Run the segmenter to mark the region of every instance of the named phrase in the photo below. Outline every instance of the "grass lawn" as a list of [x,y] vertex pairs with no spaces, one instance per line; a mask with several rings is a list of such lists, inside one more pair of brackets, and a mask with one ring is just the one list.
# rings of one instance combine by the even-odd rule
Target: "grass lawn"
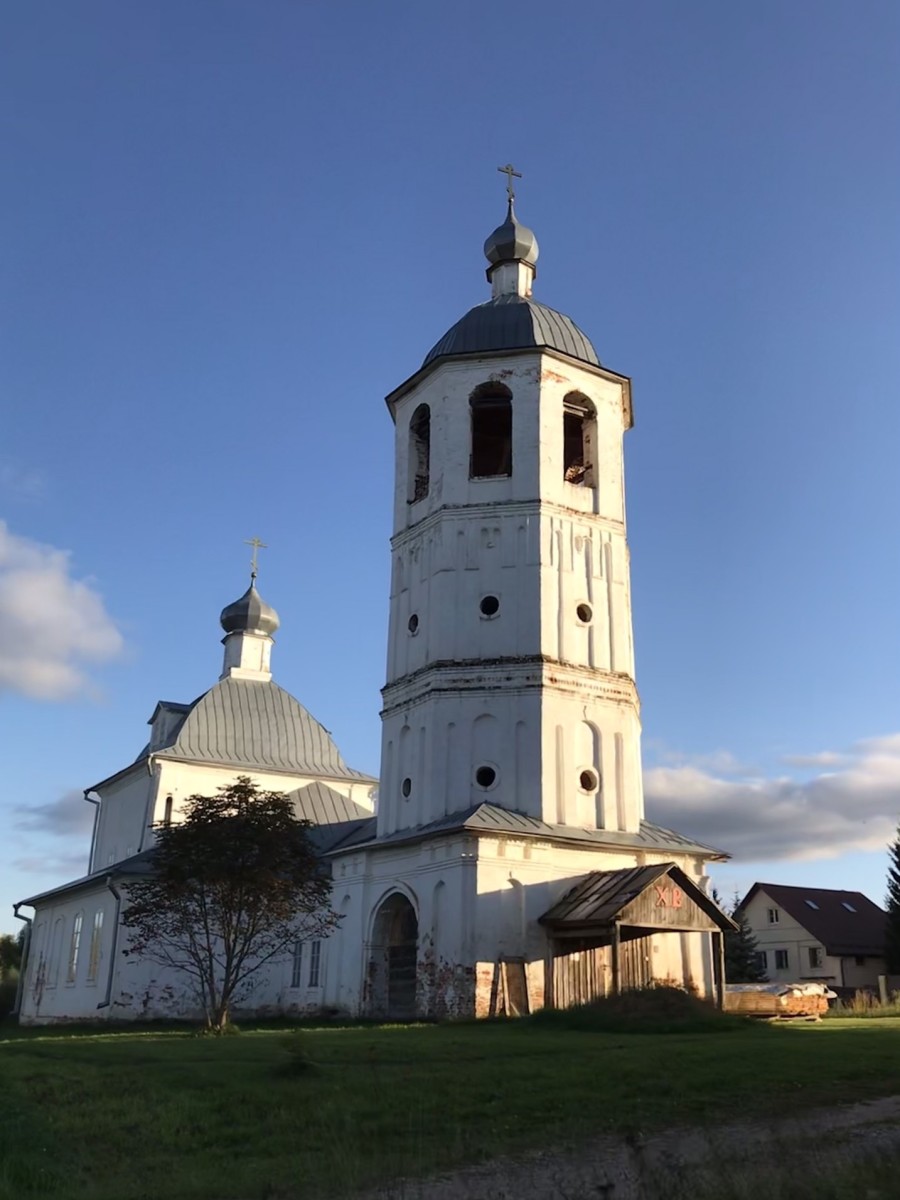
[[0,1199],[73,1200],[279,1200],[347,1195],[379,1179],[428,1171],[516,1151],[584,1141],[594,1134],[785,1112],[894,1093],[900,1086],[900,1018],[788,1026],[757,1026],[716,1034],[600,1034],[517,1023],[307,1030],[301,1034],[318,1069],[290,1076],[279,1069],[288,1059],[285,1030],[254,1029],[226,1039],[199,1038],[175,1031],[88,1033],[0,1030]]

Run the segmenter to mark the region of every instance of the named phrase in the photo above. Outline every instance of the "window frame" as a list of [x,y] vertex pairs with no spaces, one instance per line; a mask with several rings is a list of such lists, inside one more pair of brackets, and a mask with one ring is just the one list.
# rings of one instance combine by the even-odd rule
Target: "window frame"
[[[475,481],[510,478],[513,473],[513,423],[512,392],[503,384],[496,382],[487,382],[476,387],[469,397],[469,479]],[[502,413],[507,428],[501,433],[493,430],[481,430],[477,429],[479,412],[484,420],[491,414],[495,416]],[[491,457],[495,457],[501,469],[486,471],[476,471],[476,465],[483,465],[492,439],[496,444],[492,449]],[[500,454],[501,441],[505,443]],[[502,468],[504,455],[506,469]]]
[[308,982],[308,988],[317,988],[321,987],[321,959],[322,941],[317,939],[311,943]]
[[417,503],[428,496],[430,488],[431,432],[431,411],[428,403],[420,403],[410,418],[408,429],[408,469],[407,500],[410,505]]
[[291,989],[298,989],[302,987],[303,950],[304,943],[302,939],[296,939],[293,945],[292,952],[292,969],[290,985]]
[[66,978],[65,983],[73,986],[76,982],[84,915],[83,910],[79,910],[74,916],[67,961]]
[[782,948],[774,949],[775,963],[774,970],[790,970],[789,950]]
[[824,967],[824,948],[818,945],[807,947],[809,969],[820,969]]
[[768,925],[776,925],[780,923],[780,910],[777,908],[769,908],[767,911]]
[[96,983],[99,973],[103,925],[104,921],[104,908],[98,908],[95,912],[91,930],[91,936],[88,951],[88,967],[86,979],[87,983]]

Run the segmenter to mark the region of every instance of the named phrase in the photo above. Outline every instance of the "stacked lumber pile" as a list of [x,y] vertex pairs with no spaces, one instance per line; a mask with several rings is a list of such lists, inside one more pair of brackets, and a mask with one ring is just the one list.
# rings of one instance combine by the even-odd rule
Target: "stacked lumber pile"
[[829,999],[834,999],[836,994],[823,983],[770,983],[725,985],[725,1009],[730,1012],[769,1019],[778,1018],[796,1018],[817,1019],[828,1010]]

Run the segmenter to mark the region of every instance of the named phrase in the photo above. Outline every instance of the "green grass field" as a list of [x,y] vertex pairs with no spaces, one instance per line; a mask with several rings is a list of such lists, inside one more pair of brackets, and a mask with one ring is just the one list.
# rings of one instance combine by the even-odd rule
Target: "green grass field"
[[788,1026],[755,1026],[724,1034],[595,1034],[523,1023],[310,1029],[299,1035],[317,1066],[309,1072],[288,1073],[286,1042],[297,1035],[274,1029],[245,1030],[238,1036],[213,1040],[169,1030],[106,1033],[0,1030],[0,1199],[67,1200],[279,1200],[350,1195],[364,1185],[400,1175],[418,1174],[526,1149],[582,1143],[598,1132],[620,1132],[789,1112],[894,1093],[900,1078],[900,1018]]

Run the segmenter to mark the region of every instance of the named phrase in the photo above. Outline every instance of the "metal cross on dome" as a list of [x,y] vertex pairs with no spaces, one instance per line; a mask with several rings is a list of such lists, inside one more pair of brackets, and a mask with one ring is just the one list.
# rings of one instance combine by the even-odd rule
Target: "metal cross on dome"
[[515,193],[513,183],[514,178],[522,179],[522,173],[516,171],[512,164],[509,163],[504,166],[497,168],[498,172],[505,174],[507,177],[506,189],[508,198],[511,203],[515,198]]
[[245,543],[253,547],[253,553],[251,561],[251,581],[256,581],[258,570],[258,550],[269,547],[256,536],[251,539],[245,539]]

